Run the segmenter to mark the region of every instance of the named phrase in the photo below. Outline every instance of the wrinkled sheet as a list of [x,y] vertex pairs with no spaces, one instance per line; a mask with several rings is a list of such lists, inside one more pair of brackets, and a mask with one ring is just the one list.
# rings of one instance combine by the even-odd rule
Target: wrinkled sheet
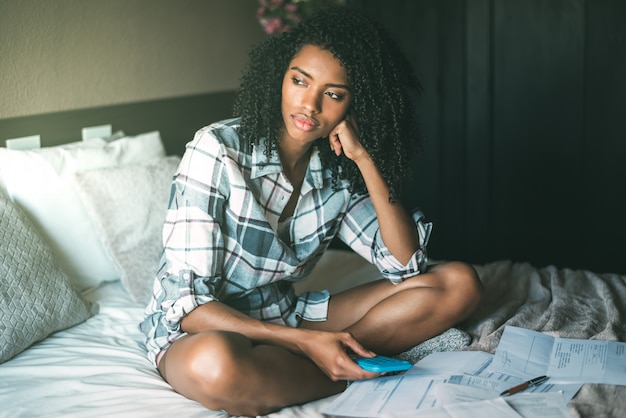
[[[132,301],[119,282],[112,282],[86,295],[100,305],[100,312],[85,322],[67,330],[56,333],[0,366],[0,417],[146,417],[169,416],[192,417],[227,417],[226,413],[210,411],[176,393],[162,379],[146,358],[142,335],[136,327],[143,315],[143,306]],[[514,325],[568,338],[589,338],[626,341],[626,276],[574,271],[549,267],[538,269],[528,264],[502,261],[476,267],[485,286],[485,294],[480,308],[460,327],[472,335],[473,341],[467,349],[494,352],[505,325]],[[328,288],[333,293],[361,282],[379,278],[375,269],[355,254],[333,249],[325,256],[311,278],[298,285],[298,290]],[[572,417],[626,417],[626,386],[586,384],[568,405]],[[286,408],[269,416],[272,418],[321,417],[321,407],[335,398],[330,397],[301,406]]]

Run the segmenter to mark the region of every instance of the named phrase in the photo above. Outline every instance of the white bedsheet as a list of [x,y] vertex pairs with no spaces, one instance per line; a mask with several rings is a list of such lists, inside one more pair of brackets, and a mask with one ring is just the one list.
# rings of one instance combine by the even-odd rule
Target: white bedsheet
[[[19,417],[155,417],[168,416],[191,417],[226,417],[227,414],[207,410],[201,405],[174,392],[147,359],[143,345],[143,336],[138,329],[137,325],[143,315],[143,306],[133,303],[119,282],[111,282],[91,292],[87,296],[101,305],[99,313],[78,326],[56,333],[0,366],[0,417],[14,418]],[[321,417],[319,409],[326,399],[300,407],[289,408],[272,415],[272,417]]]
[[[63,417],[212,417],[225,418],[227,414],[210,411],[174,392],[147,360],[143,346],[143,336],[136,326],[143,316],[143,306],[132,302],[119,281],[104,285],[87,296],[100,304],[100,312],[84,323],[53,335],[0,366],[0,418]],[[476,267],[485,287],[483,300],[477,311],[461,325],[474,338],[468,349],[494,353],[505,325],[519,326],[559,337],[626,341],[626,275],[604,274],[547,267],[537,269],[528,264],[502,261]],[[327,288],[333,293],[380,276],[376,269],[355,254],[336,250],[324,255],[311,277],[297,286],[298,290]],[[579,418],[626,417],[626,386],[593,384],[586,384],[568,405],[571,416]],[[319,411],[336,397],[330,397],[298,407],[291,407],[270,415],[271,418],[323,418]]]

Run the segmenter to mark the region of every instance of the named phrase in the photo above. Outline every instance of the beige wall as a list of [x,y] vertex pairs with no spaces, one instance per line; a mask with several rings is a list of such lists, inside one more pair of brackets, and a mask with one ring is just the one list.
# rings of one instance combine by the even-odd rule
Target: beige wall
[[257,0],[0,0],[0,119],[42,113],[236,89],[250,47],[265,36],[255,18]]

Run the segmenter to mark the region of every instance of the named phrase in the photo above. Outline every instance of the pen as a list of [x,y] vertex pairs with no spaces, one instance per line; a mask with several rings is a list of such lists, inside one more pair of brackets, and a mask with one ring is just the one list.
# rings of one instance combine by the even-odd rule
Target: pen
[[546,376],[541,376],[529,380],[518,385],[510,388],[500,393],[500,396],[508,395],[512,395],[533,386],[536,386],[546,381],[549,378]]

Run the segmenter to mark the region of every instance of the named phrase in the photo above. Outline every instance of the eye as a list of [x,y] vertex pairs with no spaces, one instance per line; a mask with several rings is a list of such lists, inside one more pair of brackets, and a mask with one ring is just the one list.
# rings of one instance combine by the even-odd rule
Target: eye
[[291,79],[294,85],[298,85],[305,86],[306,84],[301,78],[294,76],[290,78]]
[[344,100],[342,99],[346,96],[345,95],[336,93],[332,91],[327,91],[326,94],[327,95],[334,100],[339,101]]

